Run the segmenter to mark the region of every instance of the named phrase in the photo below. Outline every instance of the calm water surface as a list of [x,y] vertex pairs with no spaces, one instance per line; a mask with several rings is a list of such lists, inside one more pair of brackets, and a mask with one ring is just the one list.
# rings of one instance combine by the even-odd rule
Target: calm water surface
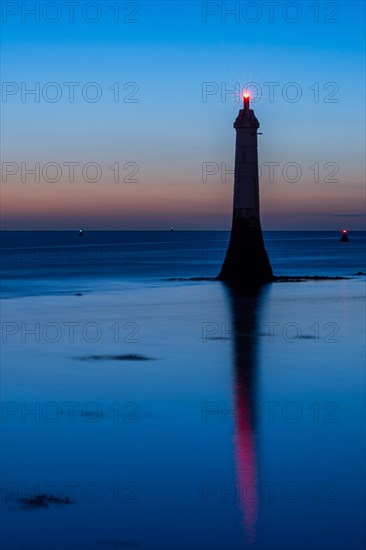
[[[348,245],[340,245],[338,233],[265,233],[266,243],[276,275],[321,274],[353,276],[350,280],[297,283],[275,283],[252,295],[234,293],[218,282],[167,281],[169,277],[216,276],[225,252],[228,234],[223,232],[126,233],[94,232],[80,238],[74,233],[11,233],[3,234],[2,366],[1,485],[2,548],[9,550],[104,550],[116,548],[151,550],[288,550],[364,548],[365,375],[364,366],[364,276],[355,273],[366,272],[363,252],[365,234],[353,234]],[[34,501],[41,493],[55,500]]]

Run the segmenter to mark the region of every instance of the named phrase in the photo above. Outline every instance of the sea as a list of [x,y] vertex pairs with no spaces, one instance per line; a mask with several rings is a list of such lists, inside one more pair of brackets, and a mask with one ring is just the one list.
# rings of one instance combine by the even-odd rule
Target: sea
[[221,267],[230,235],[225,231],[84,231],[82,238],[77,231],[3,231],[1,239],[1,548],[7,550],[360,550],[365,548],[365,328],[366,232],[349,232],[349,243],[340,243],[340,232],[264,232],[266,248],[276,276],[315,278],[275,282],[255,290],[234,291],[215,279]]

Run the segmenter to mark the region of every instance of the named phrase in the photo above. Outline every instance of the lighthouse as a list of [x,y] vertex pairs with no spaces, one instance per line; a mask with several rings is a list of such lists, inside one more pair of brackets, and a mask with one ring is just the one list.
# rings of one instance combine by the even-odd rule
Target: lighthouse
[[234,182],[233,214],[230,240],[225,259],[218,278],[234,286],[259,285],[275,280],[264,244],[260,221],[257,135],[259,123],[249,104],[250,96],[247,92],[243,96],[243,107],[240,111],[234,123],[234,127],[236,131],[236,140]]

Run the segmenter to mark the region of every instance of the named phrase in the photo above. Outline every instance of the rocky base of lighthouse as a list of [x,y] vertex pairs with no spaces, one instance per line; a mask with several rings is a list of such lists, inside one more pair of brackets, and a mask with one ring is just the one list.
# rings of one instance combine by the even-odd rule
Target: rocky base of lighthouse
[[271,282],[275,280],[263,240],[262,232],[259,220],[247,219],[240,218],[234,220],[229,244],[224,263],[220,272],[217,278],[235,287],[254,286],[259,286]]

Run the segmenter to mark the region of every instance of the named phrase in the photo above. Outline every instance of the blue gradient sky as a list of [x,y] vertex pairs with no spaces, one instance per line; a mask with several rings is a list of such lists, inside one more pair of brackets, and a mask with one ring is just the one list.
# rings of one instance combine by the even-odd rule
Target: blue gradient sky
[[[29,96],[22,103],[21,92],[2,97],[2,162],[12,162],[20,166],[17,173],[2,179],[2,205],[3,227],[7,229],[164,229],[173,225],[178,229],[225,229],[231,227],[232,174],[221,182],[221,164],[229,170],[233,168],[235,136],[232,124],[240,107],[239,98],[232,95],[222,98],[218,92],[202,100],[202,83],[209,82],[231,89],[238,83],[257,82],[262,88],[262,97],[252,105],[261,124],[260,148],[262,225],[264,229],[338,229],[346,225],[351,229],[363,229],[364,187],[364,45],[364,2],[319,2],[319,22],[314,21],[313,2],[298,2],[284,14],[288,1],[274,7],[274,19],[270,23],[267,3],[256,2],[258,22],[248,22],[243,13],[249,2],[239,2],[240,16],[224,15],[225,3],[177,2],[119,2],[121,21],[113,22],[112,1],[102,0],[100,20],[94,23],[82,19],[81,10],[87,3],[81,1],[75,9],[75,21],[70,23],[67,8],[59,1],[61,20],[51,24],[52,10],[37,22],[23,11],[20,3],[3,1],[2,46],[2,80],[31,88],[39,81],[41,89],[49,82],[56,82],[62,92],[60,100],[54,103]],[[51,161],[63,167],[60,181],[52,183],[41,177],[37,184],[30,174],[21,182],[21,162],[30,168],[37,162],[43,167]],[[130,161],[139,167],[135,182],[114,182],[110,166],[117,162],[122,167]],[[123,90],[125,83],[134,82],[139,89],[134,98],[137,102],[114,102],[110,85],[120,82],[122,100],[134,87]],[[92,183],[83,179],[81,167],[89,162],[98,163],[103,171],[100,181]],[[83,99],[81,90],[87,82],[96,82],[102,91],[102,98],[94,104]],[[287,182],[282,173],[289,162],[300,166],[302,174],[298,182]],[[295,82],[303,95],[298,102],[286,101],[283,96],[288,82]],[[220,168],[219,172],[202,181],[202,164],[208,162]],[[75,91],[75,102],[69,103],[67,89],[63,82],[80,82]],[[69,182],[65,162],[77,162],[74,182]],[[272,102],[264,82],[277,82]],[[269,181],[268,162],[276,162],[273,181]],[[218,10],[203,23],[202,11],[207,9]],[[135,3],[139,11],[130,17],[138,22],[123,22],[134,9]],[[14,4],[19,12],[6,16],[4,9],[12,10]],[[255,18],[254,8],[248,8],[247,18]],[[314,99],[316,81],[319,85],[319,100]],[[121,171],[121,180],[131,171],[128,167]],[[287,174],[291,179],[295,174],[290,166]],[[319,182],[313,176],[319,165]],[[36,2],[27,2],[27,7],[32,8]],[[299,21],[290,23],[297,13]],[[226,2],[231,9],[236,2]],[[331,177],[335,166],[339,171]],[[328,177],[339,182],[324,181]]]

